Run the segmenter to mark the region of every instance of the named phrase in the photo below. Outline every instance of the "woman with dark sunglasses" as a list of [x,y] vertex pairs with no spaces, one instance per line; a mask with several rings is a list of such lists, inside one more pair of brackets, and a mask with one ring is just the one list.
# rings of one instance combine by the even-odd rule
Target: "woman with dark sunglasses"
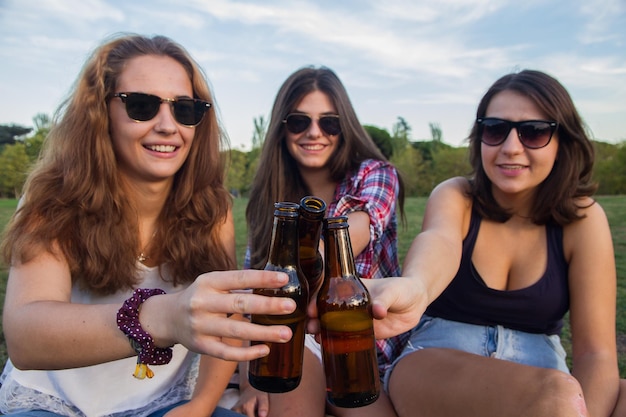
[[[357,271],[362,278],[379,278],[398,275],[400,271],[397,255],[397,211],[402,211],[403,190],[400,178],[394,167],[389,163],[363,128],[356,115],[344,86],[334,72],[327,68],[305,67],[291,74],[283,84],[276,96],[256,175],[250,193],[250,203],[246,212],[249,232],[248,253],[245,266],[260,269],[266,265],[272,228],[274,203],[280,201],[298,202],[307,195],[314,195],[327,203],[326,217],[347,215]],[[319,344],[309,334],[306,344],[302,380],[296,389],[287,393],[269,395],[269,415],[268,410],[268,396],[248,386],[246,370],[241,373],[242,397],[234,409],[245,413],[249,416],[324,416],[326,411],[338,416],[395,416],[387,398],[383,396],[371,405],[355,409],[340,409],[326,404],[325,378],[323,371]],[[400,343],[394,338],[378,343],[381,373],[395,356]],[[312,287],[309,293],[314,294],[317,289]],[[323,241],[320,250],[323,254]]]
[[4,332],[10,357],[1,379],[0,411],[11,416],[50,416],[232,416],[240,414],[216,406],[238,362],[267,355],[267,345],[243,347],[240,339],[286,342],[292,335],[287,326],[258,326],[241,319],[243,313],[284,314],[296,308],[291,300],[256,296],[239,291],[255,287],[279,287],[288,281],[286,275],[263,271],[232,271],[236,267],[231,198],[223,184],[224,168],[221,152],[225,139],[213,107],[212,93],[199,67],[181,46],[162,36],[121,35],[102,44],[87,61],[71,95],[58,112],[56,123],[46,140],[42,156],[28,180],[17,212],[10,222],[3,243],[4,260],[10,267],[4,310]]
[[[615,327],[616,274],[611,234],[604,210],[592,197],[596,187],[592,180],[594,150],[581,119],[566,89],[555,78],[538,71],[527,70],[504,76],[494,83],[480,102],[469,138],[470,159],[474,174],[468,178],[452,178],[435,187],[428,201],[421,230],[410,248],[403,266],[403,277],[366,283],[373,297],[378,336],[394,334],[415,323],[403,352],[385,375],[386,390],[399,417],[414,416],[573,416],[616,417],[626,415],[625,384],[618,374]],[[563,321],[569,311],[572,346],[571,373],[560,340]]]

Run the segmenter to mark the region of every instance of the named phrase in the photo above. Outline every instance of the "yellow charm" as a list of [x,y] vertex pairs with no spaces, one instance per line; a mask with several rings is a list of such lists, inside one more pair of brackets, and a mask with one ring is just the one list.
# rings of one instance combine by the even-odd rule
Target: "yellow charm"
[[137,363],[136,366],[135,371],[133,374],[134,377],[138,379],[152,378],[154,376],[154,372],[149,368],[147,364],[145,364]]

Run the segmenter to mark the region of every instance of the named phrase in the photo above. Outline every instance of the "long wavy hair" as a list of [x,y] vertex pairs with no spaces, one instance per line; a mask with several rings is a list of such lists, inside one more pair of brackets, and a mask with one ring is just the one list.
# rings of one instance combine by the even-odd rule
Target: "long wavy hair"
[[[201,69],[182,46],[163,36],[148,37],[132,34],[117,35],[100,45],[86,62],[70,94],[55,113],[53,127],[45,141],[41,156],[26,182],[22,201],[7,228],[3,242],[2,254],[7,264],[17,262],[26,263],[44,250],[66,258],[73,282],[94,293],[107,294],[133,287],[137,282],[137,255],[139,251],[138,217],[131,194],[122,181],[109,132],[108,102],[116,89],[116,84],[128,61],[138,56],[151,55],[171,57],[182,65],[191,81],[194,97],[213,102],[208,83]],[[189,283],[202,273],[234,267],[218,234],[227,217],[232,201],[223,183],[225,162],[222,150],[228,143],[212,106],[195,130],[195,136],[187,159],[175,176],[170,193],[157,221],[156,232],[151,245],[151,257],[169,269],[174,284]]]
[[[532,218],[535,223],[542,224],[553,222],[563,225],[580,218],[578,211],[581,207],[577,203],[579,198],[593,195],[598,186],[591,180],[594,161],[594,147],[588,135],[584,124],[568,92],[560,82],[548,74],[534,70],[524,70],[520,72],[508,74],[497,80],[488,90],[479,103],[476,114],[477,118],[485,117],[488,105],[495,95],[506,90],[514,91],[530,99],[547,118],[558,123],[557,133],[559,144],[555,164],[548,176],[537,188],[532,211]],[[470,162],[473,169],[470,192],[477,210],[484,217],[503,222],[511,218],[511,213],[497,203],[492,192],[492,184],[485,172],[481,158],[481,144],[478,125],[475,123],[469,136]]]
[[[282,201],[298,202],[302,197],[311,194],[299,172],[297,163],[288,151],[286,143],[286,130],[282,122],[289,113],[294,112],[303,98],[311,92],[320,91],[327,95],[339,114],[341,131],[337,148],[328,163],[332,179],[338,183],[350,173],[357,170],[365,159],[387,160],[360,123],[344,86],[335,73],[327,67],[304,67],[291,74],[279,89],[273,105],[267,133],[262,148],[258,167],[250,190],[250,203],[247,207],[246,212],[252,268],[263,268],[267,260],[271,233],[273,224],[273,206],[275,202]],[[403,215],[404,189],[399,173],[400,191],[397,205]]]

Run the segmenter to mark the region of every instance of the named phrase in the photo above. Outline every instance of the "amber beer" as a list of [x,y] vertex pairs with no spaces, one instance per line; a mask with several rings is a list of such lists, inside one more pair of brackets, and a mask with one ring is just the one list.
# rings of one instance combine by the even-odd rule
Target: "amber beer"
[[320,198],[313,196],[305,196],[300,201],[299,233],[300,255],[300,266],[309,284],[309,295],[313,296],[315,292],[319,287],[323,278],[323,260],[319,250],[319,243],[322,230],[322,224],[326,209],[326,203]]
[[379,395],[380,385],[372,317],[370,311],[370,295],[356,273],[348,229],[347,216],[327,218],[324,222],[325,260],[325,277],[317,298],[317,304],[321,327],[321,335],[322,354],[326,379],[328,401],[335,406],[348,408],[364,406],[376,401]]
[[[299,255],[298,228],[299,204],[281,202],[275,203],[274,222],[270,246],[269,259],[264,269],[285,272],[289,277],[288,284],[278,289],[255,289],[253,293],[267,296],[280,297],[289,297],[295,300],[297,307],[293,313],[285,315],[252,315],[251,319],[252,323],[267,325],[286,325],[291,328],[293,335],[291,340],[286,343],[268,343],[270,350],[269,355],[250,362],[248,376],[250,384],[255,388],[262,391],[274,393],[288,392],[296,388],[301,381],[304,345],[306,310],[308,299],[308,285],[304,276],[300,270],[298,261]],[[251,342],[256,345],[262,342]]]

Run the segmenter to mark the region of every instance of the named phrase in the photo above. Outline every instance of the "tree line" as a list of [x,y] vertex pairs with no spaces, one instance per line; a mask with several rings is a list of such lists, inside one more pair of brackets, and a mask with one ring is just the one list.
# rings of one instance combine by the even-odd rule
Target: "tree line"
[[[404,118],[399,116],[390,133],[387,129],[371,125],[363,126],[385,156],[397,167],[403,179],[407,196],[427,196],[436,184],[450,177],[469,174],[470,170],[468,150],[467,146],[453,147],[443,142],[442,128],[436,123],[430,123],[431,138],[415,141],[411,134],[411,127]],[[44,114],[38,114],[33,119],[34,127],[26,127],[14,124],[0,125],[0,198],[16,198],[20,196],[27,174],[38,157],[44,140],[52,125],[50,117]],[[248,151],[233,149],[229,151],[229,163],[226,181],[228,187],[234,196],[246,196],[256,172],[260,152],[266,132],[268,120],[261,116],[253,119],[252,149]],[[607,195],[626,194],[626,141],[614,144],[595,140],[596,160],[594,175],[594,180],[599,183],[598,194]]]

